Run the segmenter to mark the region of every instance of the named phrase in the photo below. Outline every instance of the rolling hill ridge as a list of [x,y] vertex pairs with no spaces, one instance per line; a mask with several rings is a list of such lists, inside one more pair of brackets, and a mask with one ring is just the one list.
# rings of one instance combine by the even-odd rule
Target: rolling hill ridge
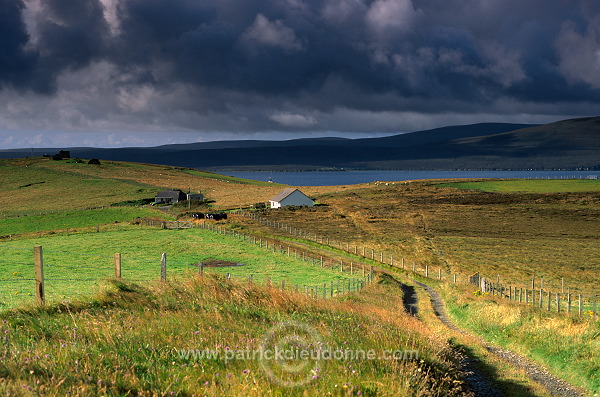
[[[280,141],[238,140],[169,145],[147,148],[70,148],[72,157],[141,162],[217,170],[252,170],[371,169],[535,169],[598,169],[600,165],[600,116],[560,121],[544,125],[489,123],[446,127],[379,138],[348,139],[340,138],[315,138]],[[22,157],[31,155],[31,150],[0,150],[0,157]],[[52,154],[57,149],[36,149],[38,153],[44,150]]]

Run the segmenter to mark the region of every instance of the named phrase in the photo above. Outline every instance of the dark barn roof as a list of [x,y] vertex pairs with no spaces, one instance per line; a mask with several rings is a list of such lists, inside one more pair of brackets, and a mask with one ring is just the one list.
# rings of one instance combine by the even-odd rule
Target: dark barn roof
[[163,191],[159,191],[156,196],[156,198],[169,198],[173,200],[184,200],[186,199],[186,195],[180,190],[165,190]]

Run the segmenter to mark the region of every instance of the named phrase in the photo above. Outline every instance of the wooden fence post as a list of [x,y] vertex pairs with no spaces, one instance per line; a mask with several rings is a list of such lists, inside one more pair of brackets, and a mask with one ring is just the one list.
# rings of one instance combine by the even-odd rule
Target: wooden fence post
[[540,308],[544,307],[543,306],[543,290],[544,289],[540,288],[539,305]]
[[204,268],[204,263],[202,262],[200,262],[198,266],[199,275],[202,276],[203,276]]
[[167,280],[167,257],[166,253],[162,253],[161,258],[161,280],[162,282],[166,282]]
[[425,277],[429,277],[428,265],[425,265]]
[[551,309],[551,293],[552,292],[548,291],[547,296],[547,311],[550,311]]
[[34,249],[35,275],[36,273],[36,300],[39,305],[45,305],[44,279],[43,256],[42,246],[35,246]]
[[580,317],[582,316],[583,312],[583,301],[582,296],[580,293],[578,296],[578,313]]
[[115,274],[115,278],[120,281],[122,273],[121,272],[122,266],[121,268],[122,262],[121,254],[119,253],[115,253],[114,256]]
[[557,293],[556,296],[556,301],[557,313],[560,313],[560,293]]
[[[519,288],[515,287],[515,300],[518,300],[520,304],[522,301],[522,288]],[[518,298],[517,299],[517,295],[518,293]],[[520,292],[517,293],[517,291],[518,291]]]

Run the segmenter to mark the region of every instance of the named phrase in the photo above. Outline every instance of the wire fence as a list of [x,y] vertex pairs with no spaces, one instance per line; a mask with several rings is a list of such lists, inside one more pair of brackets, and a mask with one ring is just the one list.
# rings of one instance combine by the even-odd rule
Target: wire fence
[[[109,254],[92,254],[67,250],[34,248],[4,247],[12,252],[8,255],[0,256],[0,268],[15,269],[0,280],[0,309],[13,308],[32,304],[36,302],[45,304],[89,298],[99,292],[108,285],[108,281],[117,278],[132,282],[149,284],[159,281],[165,282],[174,277],[191,277],[206,271],[223,273],[222,269],[217,269],[205,266],[201,263],[193,264],[180,260],[177,255],[169,256],[165,253],[155,258],[141,254],[142,258],[135,258],[135,265],[130,264],[132,258],[124,257],[119,253]],[[329,297],[352,291],[359,291],[374,278],[372,267],[341,261],[325,256],[316,256],[307,251],[276,243],[271,239],[259,239],[243,234],[229,231],[216,225],[205,223],[197,226],[210,232],[232,236],[247,244],[253,244],[265,250],[304,261],[309,266],[326,268],[344,273],[346,278],[319,284],[303,284],[293,283],[284,278],[277,280],[269,276],[249,274],[245,281],[270,287],[277,287],[290,292],[304,293],[316,297]],[[140,223],[153,227],[164,228],[164,224],[155,225],[153,220],[144,220]],[[223,277],[244,281],[242,277],[225,273]],[[188,222],[180,222],[180,228],[190,228]]]
[[291,236],[333,248],[367,260],[396,268],[412,274],[443,282],[470,284],[476,286],[475,294],[482,295],[486,294],[503,297],[511,301],[530,305],[538,308],[565,314],[575,314],[595,319],[600,318],[598,304],[600,300],[600,294],[595,292],[589,293],[571,293],[571,287],[565,288],[563,279],[561,292],[551,291],[549,287],[545,286],[543,280],[532,277],[531,287],[500,284],[500,276],[497,276],[497,281],[493,282],[477,273],[469,275],[444,271],[441,267],[436,267],[420,264],[415,261],[409,261],[388,252],[363,245],[362,246],[339,241],[323,235],[281,222],[265,218],[255,211],[245,210],[237,210],[237,214],[249,218],[270,228],[285,232]]

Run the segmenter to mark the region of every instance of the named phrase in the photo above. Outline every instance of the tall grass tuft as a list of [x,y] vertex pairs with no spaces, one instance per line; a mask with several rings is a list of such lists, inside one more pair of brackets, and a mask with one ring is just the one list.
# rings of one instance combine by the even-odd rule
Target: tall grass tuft
[[[389,396],[464,395],[461,376],[453,357],[453,351],[446,341],[436,336],[422,323],[401,311],[401,295],[395,285],[375,283],[362,293],[325,300],[229,281],[219,276],[207,275],[198,278],[181,278],[172,282],[145,286],[123,282],[113,282],[110,288],[94,299],[75,302],[66,301],[46,308],[33,307],[5,312],[0,317],[0,333],[2,337],[0,369],[0,390],[6,394],[79,395],[165,395],[248,396],[317,395]],[[294,324],[309,335],[318,335],[320,341],[311,345],[311,349],[327,347],[332,351],[372,351],[381,356],[384,351],[410,351],[418,353],[408,358],[391,359],[351,357],[316,360],[307,370],[301,365],[290,373],[281,362],[244,358],[226,359],[228,352],[253,352],[265,345],[265,335],[271,335],[280,324]],[[290,335],[283,335],[282,343],[298,342]],[[212,354],[199,356],[203,350]],[[287,364],[300,365],[299,360]]]
[[549,313],[526,305],[510,303],[503,299],[487,295],[475,296],[467,290],[460,292],[453,288],[446,286],[444,290],[450,313],[462,323],[477,333],[482,335],[489,341],[531,357],[545,366],[552,372],[574,384],[583,387],[594,394],[600,392],[600,321],[591,317],[589,312],[580,318],[576,315],[568,316],[564,314]]

